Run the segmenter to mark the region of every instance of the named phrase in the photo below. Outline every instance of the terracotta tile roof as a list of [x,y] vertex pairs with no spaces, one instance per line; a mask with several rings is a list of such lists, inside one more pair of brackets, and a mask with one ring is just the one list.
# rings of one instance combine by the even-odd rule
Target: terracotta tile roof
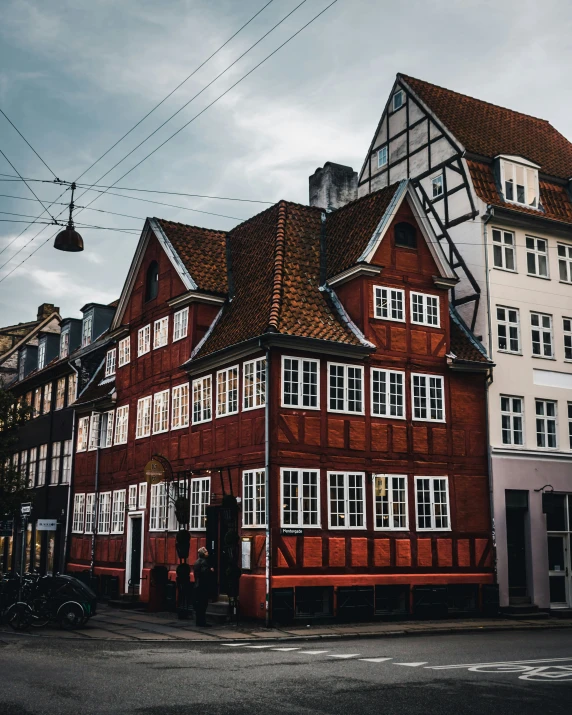
[[327,238],[327,277],[332,277],[354,265],[365,249],[387,209],[400,183],[396,183],[367,195],[328,215],[326,224]]
[[491,362],[486,355],[486,351],[482,345],[472,334],[454,308],[450,308],[450,351],[455,357],[454,362],[490,364],[492,366]]
[[401,74],[397,76],[404,81],[462,144],[467,151],[492,158],[500,154],[520,155],[541,166],[542,173],[565,179],[572,178],[572,144],[547,121],[492,104]]
[[202,228],[156,218],[156,219],[201,291],[216,293],[226,293],[228,289],[227,280],[225,248],[225,232]]

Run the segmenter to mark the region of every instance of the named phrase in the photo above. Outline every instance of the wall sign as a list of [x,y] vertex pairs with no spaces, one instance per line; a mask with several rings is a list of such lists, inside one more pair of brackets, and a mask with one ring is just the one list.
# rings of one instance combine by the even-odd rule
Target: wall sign
[[38,519],[36,523],[36,531],[53,531],[57,530],[58,523],[56,519]]
[[252,537],[243,537],[241,541],[241,566],[242,570],[251,570],[252,546]]
[[288,536],[297,535],[303,535],[303,529],[299,528],[281,528],[280,530],[280,534],[283,535],[290,535]]
[[165,475],[165,469],[163,465],[157,459],[152,459],[145,465],[144,472],[145,478],[148,484],[157,484],[163,480]]

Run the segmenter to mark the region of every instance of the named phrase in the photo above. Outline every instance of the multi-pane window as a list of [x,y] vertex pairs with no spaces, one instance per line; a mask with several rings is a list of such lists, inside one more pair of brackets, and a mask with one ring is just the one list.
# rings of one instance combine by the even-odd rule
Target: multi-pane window
[[378,168],[382,168],[383,166],[387,165],[388,161],[388,146],[383,146],[378,150],[377,155],[377,162]]
[[439,312],[439,296],[425,294],[413,292],[411,294],[411,322],[417,324],[439,327],[440,323]]
[[143,482],[139,484],[139,509],[145,509],[147,505],[147,482]]
[[537,447],[557,449],[557,403],[554,401],[536,399],[536,425]]
[[572,319],[564,317],[563,320],[563,332],[564,350],[564,354],[565,360],[572,360]]
[[397,371],[373,368],[371,374],[371,378],[372,414],[378,416],[403,418],[405,415],[404,399],[405,395],[405,373]]
[[72,521],[72,533],[82,533],[84,525],[85,501],[85,494],[81,493],[82,494],[75,494],[74,497],[73,516]]
[[265,406],[266,376],[266,362],[265,358],[261,358],[251,361],[245,362],[243,366],[243,409],[247,410]]
[[105,377],[108,377],[114,375],[116,370],[116,352],[115,347],[114,349],[108,350],[106,354],[105,371]]
[[262,527],[266,526],[266,491],[265,470],[246,471],[243,474],[243,527]]
[[106,448],[111,447],[113,443],[114,412],[113,410],[105,412],[101,415],[100,428],[100,448]]
[[50,483],[52,485],[57,485],[59,482],[61,459],[61,452],[62,442],[54,442],[52,445],[51,460]]
[[138,330],[138,356],[142,356],[150,351],[150,335],[151,327],[149,324]]
[[94,532],[96,504],[95,493],[90,493],[86,495],[85,525],[85,533],[90,534]]
[[415,477],[417,530],[450,530],[449,507],[448,479],[445,477]]
[[569,444],[569,448],[572,449],[572,402],[568,402],[567,405],[568,427]]
[[39,447],[38,473],[37,474],[37,486],[39,487],[45,485],[46,476],[47,460],[47,455],[48,445],[44,444]]
[[374,286],[374,314],[375,318],[385,319],[395,321],[405,321],[405,299],[403,290],[378,286]]
[[138,400],[137,410],[136,433],[136,438],[148,437],[151,432],[151,422],[152,400],[152,396],[147,396]]
[[28,487],[33,488],[36,484],[37,460],[37,448],[35,447],[30,449],[29,465],[28,476]]
[[281,525],[285,527],[299,526],[308,527],[320,527],[320,503],[319,472],[314,470],[282,469]]
[[513,232],[503,231],[499,229],[492,229],[493,253],[493,263],[494,267],[512,271],[516,271],[515,252],[515,241]]
[[82,324],[82,347],[86,347],[87,345],[91,344],[92,340],[93,317],[92,313],[88,315],[84,316]]
[[128,418],[129,406],[125,405],[117,408],[116,413],[115,435],[114,440],[115,445],[127,443],[128,431]]
[[150,514],[149,529],[152,531],[159,531],[167,529],[167,500],[166,485],[164,481],[159,483],[151,485],[150,498]]
[[210,502],[210,477],[205,478],[190,479],[190,523],[189,525],[191,530],[202,530],[206,528],[206,509]]
[[506,445],[524,445],[523,424],[523,407],[524,403],[523,398],[510,396],[501,395],[501,417],[502,443]]
[[66,378],[62,377],[58,379],[56,386],[56,397],[55,410],[59,410],[64,408],[65,404],[66,384]]
[[118,367],[122,367],[130,362],[130,336],[128,336],[120,340],[118,344]]
[[20,475],[25,485],[27,482],[27,474],[28,452],[23,450],[20,454]]
[[153,424],[152,428],[153,434],[155,434],[167,431],[169,427],[169,390],[165,390],[154,394],[153,399]]
[[74,372],[68,376],[67,402],[68,406],[74,403],[76,398],[77,382],[77,376]]
[[154,349],[160,348],[168,344],[168,324],[169,318],[167,316],[158,320],[154,324],[154,343],[153,345]]
[[99,445],[100,429],[100,425],[101,413],[92,413],[90,417],[89,435],[88,450],[95,450]]
[[217,373],[217,409],[216,416],[219,417],[237,413],[238,411],[238,366],[233,367],[221,370]]
[[531,312],[531,326],[532,348],[532,354],[535,356],[552,358],[554,356],[553,345],[552,316],[548,314]]
[[135,484],[129,486],[128,493],[128,507],[129,511],[137,509],[137,485]]
[[46,341],[44,340],[39,343],[38,348],[37,358],[38,362],[38,371],[45,367],[46,347]]
[[181,310],[176,312],[174,315],[173,338],[173,342],[177,341],[187,336],[188,328],[188,323],[189,309],[190,308],[186,307]]
[[171,428],[176,429],[189,426],[189,383],[175,386],[172,391],[172,415]]
[[42,388],[37,388],[34,393],[34,416],[39,416],[41,411],[42,392]]
[[568,244],[558,244],[557,248],[558,256],[559,274],[560,280],[568,283],[572,282],[572,245]]
[[519,309],[497,306],[497,328],[498,350],[513,353],[521,353],[520,339]]
[[329,522],[330,528],[341,529],[358,529],[365,528],[365,494],[364,485],[365,477],[364,473],[337,473],[328,472],[329,488]]
[[443,174],[441,174],[433,178],[431,182],[432,186],[432,198],[437,198],[443,195],[444,191],[444,181]]
[[408,529],[407,477],[403,475],[385,475],[375,474],[373,478],[373,492],[375,521],[374,525],[375,529],[392,530]]
[[123,533],[124,529],[125,511],[125,499],[126,493],[125,488],[121,490],[117,490],[113,492],[112,518],[111,521],[111,533],[115,533],[118,534]]
[[59,352],[61,360],[62,359],[69,356],[69,345],[70,333],[69,329],[65,329],[67,330],[62,331],[60,337],[60,345]]
[[315,409],[319,408],[319,362],[315,360],[289,357],[282,357],[282,405],[286,407],[297,407]]
[[363,367],[333,363],[328,363],[329,407],[329,411],[342,412],[350,412],[363,414],[364,410],[363,387]]
[[98,522],[97,529],[98,534],[108,534],[110,530],[111,512],[111,499],[112,495],[110,491],[99,494]]
[[527,271],[529,275],[544,277],[548,277],[548,267],[547,244],[547,240],[526,236],[527,262]]
[[51,408],[52,394],[52,384],[51,382],[43,386],[43,406],[42,413],[45,414],[49,413]]
[[508,161],[502,159],[501,164],[501,182],[505,201],[511,202],[533,207],[537,207],[539,194],[538,183],[538,170]]
[[404,94],[402,90],[398,90],[392,97],[392,102],[393,110],[395,111],[399,109],[403,106],[405,100],[404,98]]
[[203,422],[212,420],[212,377],[208,374],[207,376],[194,380],[192,384],[193,396],[193,424],[197,424]]
[[71,480],[72,452],[72,440],[65,440],[63,443],[62,473],[61,484],[70,484]]
[[87,450],[88,442],[89,427],[90,417],[81,417],[78,421],[78,427],[77,446],[76,450],[79,452]]
[[444,421],[445,417],[443,377],[423,374],[412,374],[412,395],[413,419],[431,421]]

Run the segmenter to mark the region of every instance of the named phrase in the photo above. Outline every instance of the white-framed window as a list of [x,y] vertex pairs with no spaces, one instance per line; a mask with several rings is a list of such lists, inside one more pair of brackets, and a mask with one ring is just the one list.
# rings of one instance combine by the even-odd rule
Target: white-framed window
[[501,407],[501,421],[502,443],[506,445],[516,445],[520,446],[524,445],[523,418],[524,401],[522,397],[517,397],[505,395],[500,395]]
[[69,329],[61,331],[60,340],[60,350],[59,352],[61,360],[62,359],[69,356],[69,345],[70,333]]
[[444,386],[444,378],[440,376],[413,373],[411,376],[412,386],[412,414],[414,420],[433,421],[437,421],[441,422],[445,421]]
[[185,306],[182,310],[175,312],[174,316],[173,335],[173,342],[177,341],[186,337],[188,333],[188,324],[189,308]]
[[571,283],[572,281],[572,244],[559,244],[557,246],[559,273],[560,281]]
[[20,453],[20,475],[26,484],[27,483],[26,478],[27,480],[27,475],[28,453],[26,449]]
[[286,527],[320,527],[321,523],[320,516],[320,478],[319,471],[315,470],[289,469],[281,468],[281,526]]
[[308,409],[319,409],[319,361],[317,360],[282,356],[282,407],[298,407]]
[[55,410],[62,410],[65,406],[66,382],[66,377],[62,377],[57,380],[56,387],[56,397]]
[[190,530],[204,530],[206,527],[206,508],[210,503],[210,477],[204,478],[196,478],[190,480],[190,522],[189,526]]
[[439,296],[432,295],[414,292],[411,292],[411,323],[436,327],[440,327],[439,304]]
[[400,109],[403,105],[405,100],[403,90],[399,90],[394,93],[392,99],[392,103],[393,111]]
[[531,327],[532,349],[532,354],[537,357],[554,358],[553,343],[552,315],[534,312],[531,312]]
[[568,361],[572,361],[572,318],[563,317],[563,332],[564,354],[564,359]]
[[538,170],[534,168],[528,167],[505,160],[501,160],[501,184],[503,188],[504,197],[505,201],[533,207],[537,208],[539,195],[538,180]]
[[60,476],[61,452],[62,442],[53,442],[52,445],[51,459],[50,472],[50,485],[58,485]]
[[85,493],[74,494],[74,501],[72,523],[72,533],[82,533],[84,525],[85,505]]
[[139,509],[146,509],[147,503],[147,496],[148,486],[146,482],[139,483],[139,496],[138,503]]
[[558,445],[557,440],[557,401],[536,399],[535,402],[537,447],[543,448],[556,449]]
[[365,474],[361,472],[356,473],[348,472],[328,472],[329,504],[329,526],[333,529],[366,529],[365,504]]
[[238,366],[234,366],[217,372],[217,407],[216,416],[221,417],[237,413],[238,411]]
[[128,427],[129,405],[124,405],[117,408],[115,422],[115,432],[114,443],[115,445],[127,443],[128,435]]
[[154,349],[160,348],[166,346],[168,343],[168,324],[169,320],[168,315],[154,322],[154,341],[153,345]]
[[87,416],[79,418],[78,423],[77,443],[76,452],[87,451],[90,418]]
[[183,484],[185,483],[182,481],[178,484],[174,483],[170,483],[167,487],[167,531],[178,531],[178,522],[176,517],[175,502],[179,492],[179,484]]
[[121,534],[124,532],[125,510],[125,502],[126,490],[124,489],[113,491],[112,519],[111,520],[111,533],[117,534]]
[[212,376],[209,375],[193,380],[192,386],[193,394],[193,424],[209,421],[212,419]]
[[418,531],[441,530],[450,530],[449,506],[448,477],[415,477],[416,511],[417,527]]
[[72,453],[72,439],[63,441],[63,452],[62,471],[62,475],[61,484],[71,484]]
[[405,295],[404,290],[378,286],[374,286],[374,318],[403,322],[405,321]]
[[137,501],[138,493],[137,484],[129,485],[128,492],[128,510],[133,511],[137,509]]
[[266,378],[266,361],[264,357],[243,363],[243,411],[259,408],[265,406]]
[[166,485],[164,481],[157,484],[151,484],[150,499],[150,516],[149,527],[150,531],[162,531],[167,529],[167,500]]
[[51,382],[44,385],[43,392],[43,401],[42,414],[46,414],[50,412],[51,407],[52,393],[52,384]]
[[172,390],[172,410],[171,429],[177,429],[187,427],[189,423],[189,383],[186,383],[176,386]]
[[90,420],[89,436],[88,449],[91,451],[97,449],[99,445],[100,431],[100,422],[101,414],[97,412],[91,413]]
[[153,399],[153,421],[152,430],[153,434],[161,433],[167,431],[169,428],[169,390],[165,390],[154,394]]
[[100,448],[106,448],[111,447],[113,443],[114,413],[114,409],[101,414],[100,427]]
[[397,371],[384,369],[372,368],[371,373],[371,407],[372,415],[386,417],[405,418],[405,373],[401,371]]
[[89,534],[93,533],[94,529],[95,521],[95,514],[96,506],[95,493],[87,493],[86,496],[85,525],[85,533]]
[[127,336],[119,341],[118,346],[118,367],[122,367],[130,362],[130,336]]
[[39,416],[41,412],[42,392],[42,388],[37,388],[34,393],[34,415],[35,417]]
[[407,475],[373,474],[372,478],[374,509],[374,529],[379,530],[408,530],[408,510]]
[[432,198],[437,198],[443,195],[444,191],[444,178],[442,173],[431,180],[432,190]]
[[495,268],[499,268],[511,271],[516,271],[515,250],[515,244],[514,233],[507,231],[503,231],[499,229],[492,229],[493,253],[493,264]]
[[100,493],[99,498],[97,534],[109,534],[110,530],[111,514],[111,503],[112,495],[111,490],[107,492]]
[[69,406],[74,403],[76,399],[77,383],[77,376],[74,372],[68,376],[67,404]]
[[383,145],[377,152],[377,169],[381,168],[387,165],[388,161],[388,147]]
[[567,405],[568,428],[569,448],[572,449],[572,402],[568,402]]
[[114,375],[116,371],[116,349],[114,348],[107,351],[106,355],[105,370],[105,377],[108,377]]
[[246,471],[243,472],[243,527],[248,527],[257,528],[266,526],[266,490],[265,469]]
[[498,350],[517,354],[521,354],[520,334],[519,309],[501,306],[497,306],[496,310],[497,314],[497,330]]
[[30,449],[29,461],[28,478],[28,485],[30,489],[36,486],[37,462],[37,448],[35,447]]
[[38,359],[38,370],[44,369],[42,368],[45,367],[46,345],[46,341],[42,340],[38,346],[37,361]]
[[544,239],[526,236],[527,273],[532,276],[549,277],[548,265],[547,241]]
[[138,357],[150,352],[150,340],[151,326],[147,325],[138,330]]
[[93,317],[92,313],[84,316],[82,323],[82,347],[86,347],[87,345],[91,344],[92,340]]
[[151,428],[152,396],[147,396],[138,400],[137,410],[136,433],[136,438],[150,437]]
[[351,365],[334,363],[328,363],[328,381],[329,393],[328,410],[332,412],[340,412],[364,414],[363,367]]

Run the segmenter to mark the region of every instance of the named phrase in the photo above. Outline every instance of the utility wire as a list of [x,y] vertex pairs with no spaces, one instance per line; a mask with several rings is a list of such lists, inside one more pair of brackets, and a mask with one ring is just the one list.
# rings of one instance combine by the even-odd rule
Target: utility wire
[[10,124],[37,157],[53,176],[56,180],[60,181],[56,175],[34,148],[26,138],[20,131],[12,121],[0,107],[0,112]]
[[50,213],[49,211],[33,190],[25,180],[21,176],[19,172],[16,168],[8,158],[2,149],[0,149],[0,153],[10,165],[12,168],[24,182],[27,187],[33,195],[40,203],[44,209],[52,219],[54,221],[56,220]]

